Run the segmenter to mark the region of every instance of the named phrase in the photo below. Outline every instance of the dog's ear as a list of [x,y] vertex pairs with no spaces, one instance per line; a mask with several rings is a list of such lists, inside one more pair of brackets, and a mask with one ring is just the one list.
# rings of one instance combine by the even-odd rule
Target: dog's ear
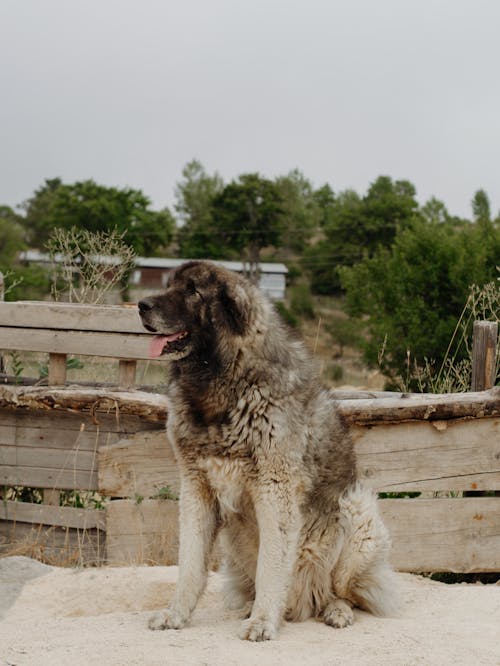
[[222,315],[228,327],[237,335],[244,336],[248,329],[250,321],[250,300],[244,288],[237,283],[229,285],[225,284],[220,288],[219,295],[219,301]]

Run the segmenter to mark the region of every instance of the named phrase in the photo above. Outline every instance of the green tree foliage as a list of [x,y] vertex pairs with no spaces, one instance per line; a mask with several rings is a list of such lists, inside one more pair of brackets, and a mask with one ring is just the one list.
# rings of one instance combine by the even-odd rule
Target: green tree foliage
[[330,185],[325,184],[313,192],[314,199],[319,210],[319,226],[324,228],[332,224],[336,208],[336,200],[334,192]]
[[354,190],[347,190],[339,194],[325,209],[324,233],[325,237],[306,251],[304,265],[310,272],[312,289],[317,293],[328,294],[338,292],[341,287],[339,269],[344,266],[352,266],[366,257],[373,256],[379,247],[390,247],[399,229],[407,228],[415,218],[418,207],[415,188],[409,181],[401,180],[393,181],[389,176],[381,176],[372,183],[365,196],[361,198]]
[[138,254],[147,255],[157,254],[169,244],[172,238],[175,221],[167,209],[157,212],[150,210],[150,201],[141,191],[128,188],[121,189],[99,185],[92,180],[83,181],[72,184],[63,184],[58,178],[46,182],[24,205],[26,213],[25,222],[26,228],[31,230],[31,243],[38,247],[43,247],[54,228],[71,229],[85,229],[90,232],[110,232],[115,229],[124,235],[124,241],[133,248]]
[[23,218],[7,206],[0,206],[0,271],[4,274],[5,282],[5,299],[13,301],[21,299],[36,300],[48,293],[49,287],[49,277],[46,269],[39,266],[26,266],[19,262],[18,253],[26,248],[26,235],[23,223]]
[[4,299],[8,301],[27,300],[41,300],[50,293],[50,277],[49,272],[46,267],[35,264],[31,265],[26,265],[21,263],[14,265],[13,269],[7,273],[6,278],[7,291]]
[[178,234],[179,253],[184,258],[216,258],[220,256],[220,249],[214,239],[213,232],[214,227],[212,205],[213,199],[223,190],[223,181],[218,174],[209,175],[201,163],[197,160],[193,160],[184,167],[182,174],[182,179],[175,187],[175,209],[180,219],[181,225]]
[[287,256],[292,253],[301,253],[316,229],[322,222],[322,211],[321,204],[311,184],[298,169],[294,169],[285,176],[278,177],[274,182],[281,198],[283,211],[282,232],[280,243]]
[[488,232],[492,226],[490,202],[487,194],[485,190],[481,189],[475,193],[471,203],[474,222],[484,231]]
[[26,239],[29,246],[42,249],[47,241],[53,229],[49,222],[53,205],[56,199],[59,188],[62,187],[62,181],[58,178],[46,179],[43,185],[35,191],[33,195],[20,206],[25,211],[24,223],[26,234]]
[[4,272],[11,269],[17,257],[18,252],[26,247],[24,231],[21,221],[21,217],[14,212],[13,209],[7,206],[0,206],[0,270]]
[[423,220],[429,223],[451,223],[451,218],[444,203],[436,198],[432,196],[420,209],[419,214]]
[[[419,222],[406,229],[400,229],[391,248],[382,248],[353,267],[341,269],[342,280],[346,293],[346,303],[351,315],[368,316],[369,338],[365,346],[365,360],[371,365],[380,364],[383,371],[388,377],[405,376],[409,357],[422,364],[425,359],[437,361],[443,357],[463,308],[471,283],[483,284],[489,280],[494,268],[491,255],[478,250],[482,247],[479,228],[474,225],[458,231],[449,224]],[[382,348],[385,352],[380,359]]]
[[255,277],[256,266],[260,261],[261,250],[266,247],[280,245],[283,233],[284,210],[282,196],[276,184],[256,173],[242,175],[236,180],[230,183],[214,198],[212,206],[213,223],[216,239],[227,252],[228,257],[238,257],[249,264],[251,277]]

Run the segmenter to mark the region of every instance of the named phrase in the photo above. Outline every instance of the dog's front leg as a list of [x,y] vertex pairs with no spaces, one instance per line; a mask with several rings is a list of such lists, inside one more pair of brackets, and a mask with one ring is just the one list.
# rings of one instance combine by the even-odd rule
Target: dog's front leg
[[270,640],[276,637],[284,612],[290,578],[295,559],[299,528],[299,510],[294,501],[294,494],[289,481],[279,482],[271,481],[268,485],[255,489],[253,496],[259,531],[259,546],[255,584],[255,599],[249,619],[244,621],[241,635],[243,639],[254,641]]
[[215,500],[207,487],[202,481],[183,478],[181,488],[179,521],[180,535],[179,558],[179,575],[174,600],[167,609],[159,612],[152,617],[149,622],[149,627],[154,630],[159,629],[180,629],[187,623],[206,585],[210,557],[216,534],[217,526],[217,514]]

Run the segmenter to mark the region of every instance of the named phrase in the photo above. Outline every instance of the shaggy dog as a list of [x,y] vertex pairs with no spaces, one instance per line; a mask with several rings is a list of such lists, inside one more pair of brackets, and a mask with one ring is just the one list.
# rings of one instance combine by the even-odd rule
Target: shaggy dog
[[181,628],[187,623],[206,584],[208,568],[216,535],[220,533],[229,606],[251,610],[242,627],[241,637],[255,642],[275,638],[282,619],[297,620],[320,616],[326,624],[341,628],[353,623],[353,604],[379,615],[393,612],[394,575],[387,562],[390,540],[378,513],[375,497],[357,481],[353,447],[347,431],[336,412],[335,402],[328,391],[321,386],[312,361],[302,343],[292,337],[271,305],[259,290],[240,276],[208,261],[186,262],[172,273],[165,293],[140,301],[139,310],[145,329],[156,334],[151,343],[150,357],[167,357],[171,362],[167,432],[176,454],[181,476],[179,576],[174,602],[150,620],[150,629]]

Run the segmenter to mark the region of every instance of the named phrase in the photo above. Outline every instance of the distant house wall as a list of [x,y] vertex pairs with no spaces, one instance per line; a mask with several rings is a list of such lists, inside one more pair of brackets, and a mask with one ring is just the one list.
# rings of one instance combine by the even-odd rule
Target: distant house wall
[[[136,267],[130,278],[131,293],[134,299],[136,290],[142,298],[143,292],[164,289],[167,283],[169,273],[174,269],[186,261],[186,259],[179,259],[144,257],[136,257]],[[286,277],[288,270],[283,263],[262,262],[259,266],[260,275],[259,286],[264,293],[272,300],[284,300],[286,291]],[[29,263],[49,264],[50,260],[48,255],[35,250],[29,250],[20,253],[20,260]],[[228,261],[213,261],[240,274],[245,272],[245,266],[244,262]]]

